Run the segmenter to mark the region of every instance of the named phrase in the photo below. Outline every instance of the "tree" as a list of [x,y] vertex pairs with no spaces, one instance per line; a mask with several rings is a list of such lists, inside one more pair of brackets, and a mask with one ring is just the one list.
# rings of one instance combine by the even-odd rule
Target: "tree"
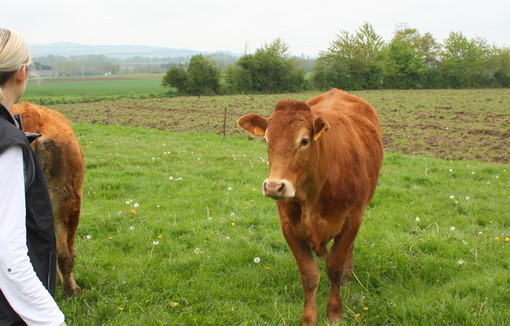
[[164,77],[163,76],[162,86],[167,87],[172,87],[177,88],[178,92],[186,93],[188,89],[188,85],[189,83],[187,74],[186,69],[184,65],[180,64],[181,65],[176,65],[169,68],[166,73]]
[[162,83],[163,86],[168,87],[173,87],[177,88],[178,92],[194,95],[211,95],[219,93],[220,89],[219,76],[219,69],[213,66],[211,60],[202,55],[194,55],[187,66],[179,65],[170,67],[164,77]]
[[510,48],[498,48],[494,46],[490,49],[490,52],[488,60],[490,69],[491,83],[489,86],[494,87],[510,87]]
[[409,28],[396,32],[392,40],[384,49],[384,88],[391,88],[405,89],[414,88],[423,88],[433,86],[435,80],[432,73],[436,69],[438,62],[437,58],[439,47],[433,38],[430,34],[420,35],[417,30]]
[[288,47],[281,39],[277,39],[271,43],[265,45],[261,48],[257,49],[255,53],[245,55],[238,60],[236,64],[227,68],[225,76],[226,82],[228,87],[231,92],[253,92],[274,93],[287,91],[291,92],[295,92],[303,89],[305,84],[304,76],[305,74],[304,69],[300,68],[289,56]]
[[201,55],[197,55],[191,58],[188,68],[187,73],[189,81],[188,90],[189,93],[195,95],[208,95],[217,94],[219,91],[219,69],[213,66],[211,60]]
[[381,51],[384,44],[382,37],[376,34],[373,28],[370,24],[364,23],[353,35],[346,31],[341,31],[336,40],[332,42],[330,48],[326,51],[321,53],[317,61],[316,68],[313,78],[314,83],[317,87],[322,88],[336,87],[354,90],[361,89],[376,89],[381,87],[382,81],[382,70]]
[[478,87],[486,85],[490,76],[488,68],[489,47],[484,39],[477,38],[468,40],[461,32],[452,32],[444,42],[443,46],[443,50],[441,54],[442,58],[440,66],[442,78],[445,87],[459,88]]

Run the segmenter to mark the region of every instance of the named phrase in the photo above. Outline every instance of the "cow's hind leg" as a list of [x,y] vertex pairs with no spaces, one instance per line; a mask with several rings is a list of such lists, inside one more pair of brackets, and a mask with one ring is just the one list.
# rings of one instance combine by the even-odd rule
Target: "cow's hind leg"
[[64,296],[72,296],[80,292],[81,288],[77,284],[74,278],[73,272],[75,260],[74,240],[78,224],[79,212],[74,209],[68,209],[67,211],[68,215],[66,220],[57,219],[56,223],[57,245],[58,274],[63,286]]
[[328,254],[326,264],[327,272],[330,282],[330,292],[327,309],[329,322],[332,323],[338,322],[343,319],[342,310],[342,305],[340,293],[340,285],[350,278],[345,274],[352,271],[353,265],[353,246],[354,240],[359,229],[360,223],[354,223],[350,222],[345,223],[343,230],[337,237],[335,237],[333,245]]

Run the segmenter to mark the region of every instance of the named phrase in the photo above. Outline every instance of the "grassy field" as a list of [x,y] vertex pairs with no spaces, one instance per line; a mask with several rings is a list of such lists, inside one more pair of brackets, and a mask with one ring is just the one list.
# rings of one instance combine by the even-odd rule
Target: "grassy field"
[[45,105],[51,105],[65,103],[94,102],[109,100],[115,100],[127,98],[152,98],[161,97],[168,93],[169,89],[162,87],[161,83],[163,75],[159,74],[150,74],[146,75],[125,75],[85,77],[41,78],[34,78],[30,80],[30,83],[24,96],[24,100]]
[[[223,137],[209,133],[190,134],[135,127],[94,125],[77,123],[75,127],[87,157],[87,171],[82,221],[78,232],[76,278],[84,290],[75,298],[56,297],[69,319],[69,325],[298,325],[302,306],[302,291],[295,262],[281,235],[274,203],[261,195],[260,186],[267,170],[264,144],[241,136]],[[342,289],[346,325],[507,325],[510,321],[510,221],[508,217],[510,165],[467,161],[451,161],[388,153],[376,195],[370,207],[356,243],[356,282]],[[326,325],[327,278],[323,269],[318,298],[322,325]]]
[[[192,97],[165,99],[133,99],[53,106],[71,119],[86,155],[87,169],[82,217],[78,232],[76,278],[84,291],[75,298],[63,298],[58,288],[57,300],[67,316],[69,325],[299,325],[302,306],[302,290],[295,261],[282,236],[274,203],[261,195],[261,184],[267,173],[265,145],[240,134],[234,120],[242,114],[252,111],[268,114],[277,100],[284,98],[306,99],[314,94],[309,93],[266,96]],[[368,210],[355,245],[356,281],[342,289],[345,325],[510,325],[510,222],[508,211],[510,200],[510,174],[508,136],[510,129],[509,90],[380,91],[355,93],[370,101],[379,110],[385,139],[386,156],[377,192]],[[322,278],[318,295],[320,325],[326,325],[327,276],[321,262]],[[222,136],[225,116],[226,138]]]

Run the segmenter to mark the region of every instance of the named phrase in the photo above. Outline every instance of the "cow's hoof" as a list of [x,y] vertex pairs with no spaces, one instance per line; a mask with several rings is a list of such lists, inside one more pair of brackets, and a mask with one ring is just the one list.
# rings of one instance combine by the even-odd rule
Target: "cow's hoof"
[[77,286],[73,288],[69,287],[64,289],[64,296],[67,297],[71,297],[76,295],[80,293],[81,292],[81,288],[78,286]]
[[347,274],[344,273],[341,278],[340,283],[343,287],[344,286],[351,284],[351,277]]

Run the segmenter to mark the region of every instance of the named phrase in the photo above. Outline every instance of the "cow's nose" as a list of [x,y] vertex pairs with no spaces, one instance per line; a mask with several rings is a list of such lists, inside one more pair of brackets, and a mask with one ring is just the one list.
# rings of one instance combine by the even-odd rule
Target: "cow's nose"
[[295,196],[294,195],[294,191],[291,183],[287,180],[272,180],[266,179],[263,184],[263,192],[265,196],[270,197],[274,199],[283,199]]

